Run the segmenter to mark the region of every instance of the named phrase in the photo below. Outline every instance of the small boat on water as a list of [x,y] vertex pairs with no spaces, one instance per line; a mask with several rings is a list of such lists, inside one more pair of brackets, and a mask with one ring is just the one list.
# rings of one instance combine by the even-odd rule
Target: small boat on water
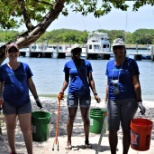
[[109,59],[110,57],[109,51],[110,52],[111,52],[110,48],[110,44],[109,40],[108,35],[107,33],[93,32],[94,33],[90,33],[88,36],[87,45],[87,59],[90,59],[105,58]]
[[[106,33],[95,32],[93,33],[89,33],[87,40],[87,44],[82,46],[82,52],[81,57],[84,57],[88,59],[109,59],[110,57],[111,52],[110,47],[110,43],[108,38],[108,34]],[[72,56],[71,55],[71,46],[66,49],[66,57]]]

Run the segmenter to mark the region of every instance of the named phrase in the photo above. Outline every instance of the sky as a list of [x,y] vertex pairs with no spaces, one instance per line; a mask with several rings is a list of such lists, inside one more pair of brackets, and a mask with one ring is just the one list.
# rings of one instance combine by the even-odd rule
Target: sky
[[[131,8],[126,12],[116,9],[114,9],[108,14],[99,18],[95,18],[93,15],[89,15],[85,17],[79,14],[71,13],[67,17],[61,16],[53,22],[47,30],[48,31],[50,31],[56,29],[64,28],[71,29],[82,30],[93,31],[98,29],[115,30],[124,30],[128,32],[133,32],[136,30],[141,28],[154,29],[154,7],[150,6],[145,6],[141,8],[140,8],[138,12],[133,12]],[[129,1],[130,5],[132,4]]]
[[81,13],[72,13],[72,12],[66,17],[61,15],[48,27],[47,31],[51,31],[55,29],[59,29],[64,28],[69,29],[82,30],[80,31],[86,30],[91,32],[99,29],[112,30],[123,30],[129,32],[135,32],[135,30],[143,28],[150,29],[154,29],[154,7],[150,6],[144,6],[139,9],[139,11],[135,12],[132,11],[132,2],[128,2],[128,3],[130,6],[131,7],[127,10],[129,11],[123,11],[116,9],[114,9],[108,14],[99,18],[96,18],[91,14],[85,17],[81,15],[79,14]]

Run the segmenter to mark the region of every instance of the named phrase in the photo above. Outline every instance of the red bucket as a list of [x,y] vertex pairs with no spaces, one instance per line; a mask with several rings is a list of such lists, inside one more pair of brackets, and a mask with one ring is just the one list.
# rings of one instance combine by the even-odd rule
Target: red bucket
[[131,148],[135,150],[142,151],[148,150],[150,147],[151,135],[153,124],[153,122],[147,119],[137,118],[138,119],[133,119],[131,122],[130,126],[131,130]]

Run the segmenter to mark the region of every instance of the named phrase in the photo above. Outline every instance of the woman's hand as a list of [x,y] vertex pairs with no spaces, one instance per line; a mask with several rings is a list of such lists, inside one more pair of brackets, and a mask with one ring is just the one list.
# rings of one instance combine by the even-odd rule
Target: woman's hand
[[60,100],[64,100],[64,92],[60,92],[57,97],[59,101]]
[[146,109],[143,105],[141,101],[138,102],[138,107],[140,108],[140,112],[143,116],[145,114],[146,110]]
[[99,95],[94,95],[95,99],[97,102],[98,103],[102,102],[101,101],[101,99],[97,96]]

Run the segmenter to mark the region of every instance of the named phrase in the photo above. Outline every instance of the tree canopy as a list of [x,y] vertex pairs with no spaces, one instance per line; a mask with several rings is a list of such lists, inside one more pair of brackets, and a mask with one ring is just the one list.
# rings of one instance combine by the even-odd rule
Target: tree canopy
[[[124,11],[126,11],[129,6],[128,6],[126,2],[131,0],[10,0],[12,1],[4,0],[0,0],[0,14],[1,12],[0,21],[0,25],[1,29],[6,30],[7,30],[20,27],[23,23],[26,27],[25,31],[21,34],[16,35],[16,37],[12,40],[9,42],[15,42],[18,44],[19,48],[22,48],[34,42],[41,37],[52,22],[56,19],[57,19],[60,13],[66,16],[72,11],[80,13],[85,16],[89,13],[93,13],[93,15],[97,18],[104,15],[108,13],[114,8],[120,9]],[[154,0],[132,0],[133,2],[133,11],[136,11],[141,7],[147,4],[154,6]],[[0,64],[5,58],[5,46],[0,47]]]
[[[0,8],[4,8],[0,10],[1,15],[3,16],[0,16],[0,25],[2,29],[18,28],[21,24],[25,24],[27,29],[28,30],[32,30],[38,23],[42,22],[45,17],[49,12],[50,11],[54,11],[52,10],[57,9],[58,13],[61,13],[66,16],[70,13],[69,11],[79,12],[83,15],[85,16],[89,13],[93,13],[95,17],[99,17],[104,15],[108,13],[114,8],[120,9],[124,11],[126,11],[129,6],[126,2],[131,1],[133,2],[133,11],[136,11],[141,7],[148,4],[153,6],[154,4],[154,0],[10,0],[12,1],[4,0],[0,0]],[[57,15],[53,13],[55,13],[56,12],[52,12],[53,16]],[[33,24],[33,21],[36,21],[36,25]]]

